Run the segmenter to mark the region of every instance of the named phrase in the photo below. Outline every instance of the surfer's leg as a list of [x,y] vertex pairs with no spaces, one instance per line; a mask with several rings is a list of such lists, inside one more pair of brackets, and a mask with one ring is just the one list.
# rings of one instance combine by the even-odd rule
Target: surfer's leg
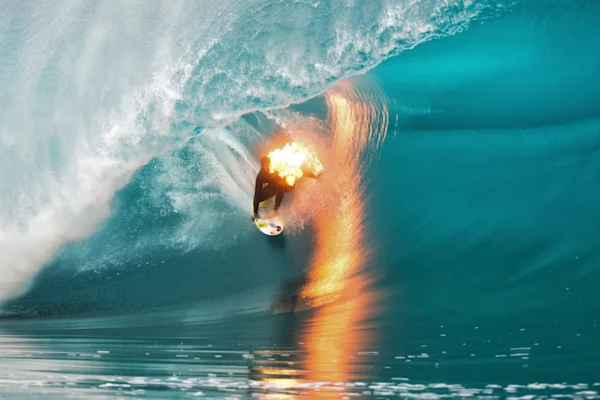
[[253,205],[254,205],[254,214],[257,214],[259,206],[259,203],[272,197],[276,195],[279,186],[274,184],[270,183],[265,185],[259,193],[255,193]]
[[278,186],[276,189],[276,198],[274,207],[274,211],[278,211],[279,208],[282,202],[285,192],[284,188],[278,185]]

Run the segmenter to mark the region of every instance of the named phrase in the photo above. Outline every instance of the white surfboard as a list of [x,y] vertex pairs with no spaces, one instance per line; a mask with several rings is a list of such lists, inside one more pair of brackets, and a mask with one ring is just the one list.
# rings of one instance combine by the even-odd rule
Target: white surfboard
[[273,210],[275,202],[275,196],[274,196],[260,203],[258,211],[259,218],[255,219],[255,224],[260,231],[265,234],[271,236],[275,236],[281,234],[284,228],[284,221],[282,217],[278,212],[274,212]]

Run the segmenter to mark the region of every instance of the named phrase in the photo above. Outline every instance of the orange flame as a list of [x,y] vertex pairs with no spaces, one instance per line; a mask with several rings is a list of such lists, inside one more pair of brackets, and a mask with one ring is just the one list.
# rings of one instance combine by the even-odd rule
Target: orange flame
[[[293,368],[304,368],[289,375],[290,367],[283,368],[279,371],[265,369],[273,375],[263,380],[268,383],[276,382],[281,387],[293,389],[286,394],[266,394],[260,399],[285,398],[340,399],[343,395],[344,386],[337,383],[361,378],[360,363],[372,344],[374,332],[369,322],[380,299],[379,294],[370,287],[374,278],[364,270],[370,259],[370,251],[365,240],[366,233],[365,196],[362,181],[362,167],[364,160],[370,156],[369,147],[375,148],[384,140],[388,125],[388,112],[385,104],[374,103],[377,99],[364,98],[347,80],[326,94],[332,134],[331,142],[322,153],[326,156],[326,165],[336,173],[324,175],[319,181],[319,205],[315,208],[314,221],[316,249],[312,257],[307,282],[301,291],[300,296],[308,307],[318,307],[313,315],[304,323],[300,336],[304,359]],[[300,385],[309,382],[327,382],[332,384],[310,388]]]
[[287,144],[282,148],[271,151],[268,155],[270,162],[270,172],[278,174],[291,187],[304,175],[305,171],[318,175],[323,169],[322,165],[315,154],[299,143],[293,142]]
[[[306,366],[309,380],[340,382],[358,378],[354,357],[360,350],[367,350],[371,340],[371,331],[365,326],[379,295],[368,289],[373,278],[363,271],[371,256],[365,242],[365,197],[362,182],[362,160],[370,155],[368,146],[376,146],[382,142],[387,131],[388,115],[386,105],[363,101],[348,81],[326,95],[331,118],[332,142],[327,154],[329,163],[336,165],[335,174],[330,174],[321,184],[330,189],[323,206],[319,208],[315,217],[315,237],[317,244],[312,260],[308,283],[300,294],[310,306],[321,306],[308,327],[304,340],[307,348]],[[339,394],[334,391],[313,393],[312,398],[339,398]]]
[[313,257],[309,283],[303,291],[303,295],[312,306],[320,305],[337,299],[346,285],[348,278],[365,264],[367,254],[364,245],[364,198],[361,182],[360,156],[368,140],[368,128],[370,113],[365,111],[362,103],[352,101],[342,96],[330,93],[327,98],[332,120],[333,140],[329,156],[337,165],[335,176],[328,177],[331,181],[324,182],[325,186],[335,188],[327,199],[327,205],[318,211],[315,219],[317,247]]
[[326,190],[315,216],[315,236],[317,244],[312,260],[308,283],[300,294],[311,306],[317,306],[334,301],[344,292],[351,277],[361,272],[370,258],[370,252],[365,243],[364,187],[362,181],[362,166],[370,160],[375,150],[385,139],[389,122],[388,110],[383,97],[377,95],[376,85],[368,88],[368,93],[372,93],[373,97],[366,97],[349,81],[345,81],[327,93],[326,98],[329,110],[331,130],[333,134],[331,144],[327,150],[328,164],[335,166],[335,174],[330,174],[322,180],[321,187]]

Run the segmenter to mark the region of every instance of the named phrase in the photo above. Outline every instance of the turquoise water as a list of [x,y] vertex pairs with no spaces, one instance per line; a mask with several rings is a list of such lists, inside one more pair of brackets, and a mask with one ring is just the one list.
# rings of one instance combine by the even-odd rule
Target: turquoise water
[[[593,1],[383,1],[198,2],[154,3],[76,2],[5,3],[0,18],[0,356],[0,398],[107,398],[339,398],[540,397],[599,398],[600,305],[595,295],[600,279],[598,244],[600,205],[600,50],[600,3]],[[286,233],[270,239],[256,231],[248,217],[260,149],[283,132],[316,148],[326,168],[321,180],[304,182],[285,200]]]

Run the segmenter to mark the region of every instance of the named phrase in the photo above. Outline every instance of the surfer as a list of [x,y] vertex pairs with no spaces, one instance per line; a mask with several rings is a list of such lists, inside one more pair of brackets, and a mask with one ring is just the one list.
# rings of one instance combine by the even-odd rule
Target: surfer
[[288,184],[282,179],[275,174],[270,173],[270,160],[267,156],[261,158],[261,168],[256,177],[255,190],[253,202],[253,213],[252,220],[259,218],[258,211],[259,203],[274,196],[276,196],[274,211],[278,211],[282,202],[285,193],[290,191],[294,188]]
[[[293,185],[289,185],[285,180],[276,174],[270,172],[270,159],[266,156],[261,158],[261,168],[256,177],[255,189],[253,201],[253,213],[252,220],[259,219],[258,209],[261,202],[270,198],[276,196],[275,204],[273,211],[277,212],[279,209],[285,194],[293,189]],[[317,179],[317,175],[304,170],[304,175]]]

